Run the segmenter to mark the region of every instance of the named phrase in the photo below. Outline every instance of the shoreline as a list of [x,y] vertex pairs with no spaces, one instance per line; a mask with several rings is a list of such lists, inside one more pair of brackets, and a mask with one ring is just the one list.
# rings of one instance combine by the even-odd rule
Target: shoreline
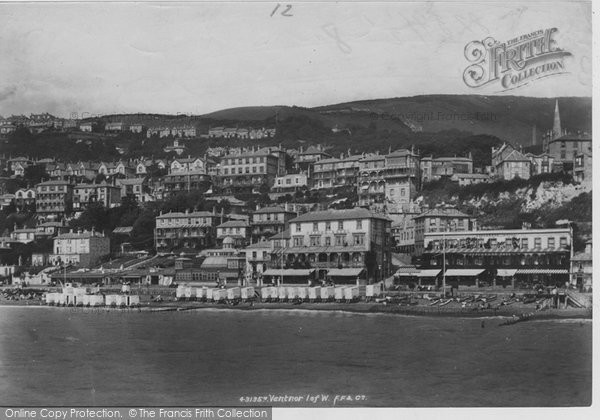
[[509,318],[523,314],[533,314],[531,320],[580,319],[593,319],[593,309],[576,308],[560,309],[547,309],[543,311],[537,311],[533,308],[514,307],[512,311],[509,306],[487,309],[470,308],[466,310],[459,308],[434,308],[422,305],[408,306],[402,306],[390,304],[386,305],[366,302],[349,303],[303,303],[299,305],[288,303],[244,303],[233,305],[199,302],[167,302],[144,304],[138,307],[127,307],[123,308],[102,306],[94,307],[72,306],[58,306],[35,303],[27,303],[19,301],[1,301],[0,307],[59,308],[68,309],[74,312],[81,311],[90,312],[97,311],[108,312],[112,311],[121,312],[147,312],[151,313],[174,312],[197,312],[205,310],[220,311],[224,310],[241,311],[320,312],[358,314],[383,314],[422,317],[465,318]]

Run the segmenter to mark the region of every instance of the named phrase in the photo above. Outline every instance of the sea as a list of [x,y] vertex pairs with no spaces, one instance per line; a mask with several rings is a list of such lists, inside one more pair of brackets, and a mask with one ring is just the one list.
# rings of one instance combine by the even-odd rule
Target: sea
[[592,320],[551,320],[529,321],[501,327],[501,318],[450,318],[296,310],[230,310],[210,309],[176,312],[146,312],[100,309],[0,306],[0,393],[3,405],[89,405],[93,406],[140,405],[190,406],[215,405],[296,407],[410,407],[587,406],[591,404],[592,376]]

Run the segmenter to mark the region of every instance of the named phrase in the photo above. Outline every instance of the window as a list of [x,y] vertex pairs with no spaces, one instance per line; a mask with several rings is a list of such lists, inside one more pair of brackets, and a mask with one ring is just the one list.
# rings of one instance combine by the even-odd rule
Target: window
[[310,239],[310,245],[311,247],[320,246],[320,237],[318,236],[311,236]]
[[566,153],[565,151],[561,151],[560,155],[561,159],[565,159],[566,157]]
[[390,196],[394,196],[395,191],[393,190],[395,189],[390,189]]
[[528,244],[528,240],[527,238],[523,238],[522,241],[522,246],[520,246],[524,249],[528,249],[529,248]]
[[541,238],[537,237],[534,240],[534,248],[541,248]]
[[364,235],[353,235],[354,243],[354,245],[364,245]]
[[299,247],[303,245],[303,237],[294,237],[294,246]]
[[567,238],[565,237],[561,237],[560,240],[560,247],[562,248],[566,248],[568,246],[567,243]]
[[401,196],[403,197],[405,196],[405,192],[406,192],[405,188],[403,188],[399,191],[401,192]]
[[331,229],[331,222],[326,222],[326,231],[330,231]]
[[318,223],[314,222],[316,223],[313,223],[313,231],[316,231],[314,232],[318,231]]
[[325,240],[325,244],[326,246],[330,246],[331,244],[331,237],[326,237]]
[[344,244],[344,236],[342,235],[336,235],[335,238],[335,244],[336,246],[340,246]]
[[554,248],[555,246],[555,238],[551,237],[549,238],[548,239],[548,248]]
[[343,221],[338,221],[338,230],[343,230]]
[[300,223],[296,223],[296,232],[300,232],[301,231],[301,227]]

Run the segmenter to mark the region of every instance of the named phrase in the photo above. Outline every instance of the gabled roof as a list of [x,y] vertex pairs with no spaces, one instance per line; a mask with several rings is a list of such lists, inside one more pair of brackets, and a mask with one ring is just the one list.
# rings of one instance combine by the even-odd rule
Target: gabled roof
[[513,161],[526,161],[528,162],[531,161],[520,152],[516,150],[512,150],[502,161],[506,162]]

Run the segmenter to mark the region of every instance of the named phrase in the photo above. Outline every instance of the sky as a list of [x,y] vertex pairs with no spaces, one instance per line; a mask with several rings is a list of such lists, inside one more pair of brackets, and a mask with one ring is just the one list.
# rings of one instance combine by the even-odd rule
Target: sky
[[[435,94],[505,94],[529,96],[592,96],[591,75],[592,37],[591,7],[589,2],[451,2],[310,3],[294,1],[288,11],[285,3],[268,2],[228,3],[2,3],[0,9],[0,115],[46,112],[59,116],[140,112],[201,114],[232,107],[270,105],[318,106],[356,100]],[[469,64],[464,55],[465,47],[469,42],[491,37],[502,42],[534,31],[558,27],[555,39],[559,47],[573,54],[564,60],[567,73],[538,80],[505,93],[497,83],[477,88],[468,87],[463,80],[463,72]]]

